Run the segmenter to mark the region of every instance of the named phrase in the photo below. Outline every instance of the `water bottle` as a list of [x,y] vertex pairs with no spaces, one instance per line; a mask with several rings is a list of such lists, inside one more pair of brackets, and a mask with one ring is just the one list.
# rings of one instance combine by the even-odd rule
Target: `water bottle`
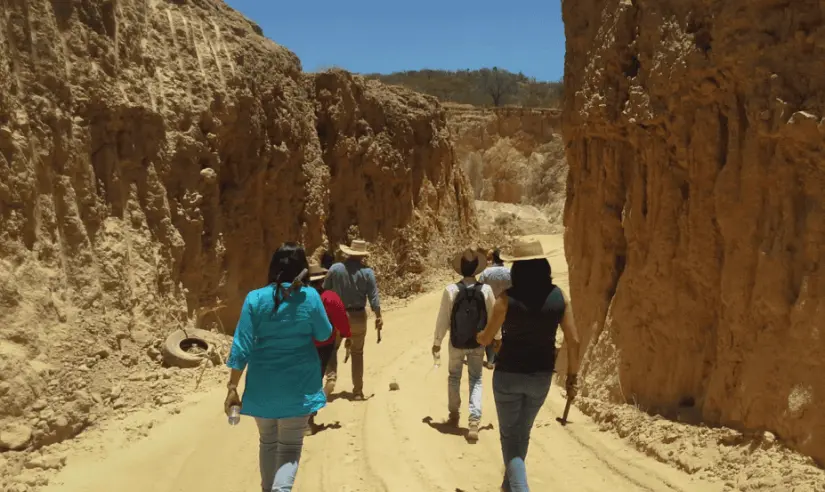
[[440,351],[436,352],[433,352],[434,366],[435,369],[438,369],[440,366]]
[[240,415],[241,407],[238,405],[232,405],[230,409],[228,417],[228,421],[229,425],[234,426],[238,424],[240,420]]

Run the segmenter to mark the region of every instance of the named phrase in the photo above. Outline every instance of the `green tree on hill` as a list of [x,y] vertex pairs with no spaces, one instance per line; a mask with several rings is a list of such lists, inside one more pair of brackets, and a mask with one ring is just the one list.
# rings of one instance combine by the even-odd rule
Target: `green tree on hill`
[[495,106],[514,105],[530,107],[560,107],[562,98],[562,83],[538,81],[534,78],[530,78],[520,73],[516,74],[497,67],[474,70],[462,70],[454,71],[426,69],[422,70],[398,72],[390,74],[365,74],[367,78],[378,80],[388,84],[404,86],[413,90],[434,96],[442,101],[481,106]]

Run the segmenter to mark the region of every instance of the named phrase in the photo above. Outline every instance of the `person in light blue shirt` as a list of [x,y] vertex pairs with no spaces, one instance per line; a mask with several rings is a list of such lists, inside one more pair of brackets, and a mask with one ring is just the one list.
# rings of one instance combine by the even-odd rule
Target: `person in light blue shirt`
[[[231,371],[225,408],[228,415],[231,405],[241,405],[241,415],[254,417],[260,433],[260,467],[263,492],[284,492],[292,490],[302,450],[304,432],[309,416],[326,405],[319,359],[313,340],[323,341],[329,339],[333,332],[320,296],[315,289],[297,284],[297,288],[291,288],[293,281],[308,265],[304,249],[296,243],[284,243],[272,257],[267,286],[249,293],[243,305],[227,364]],[[237,386],[245,369],[247,373],[243,398],[238,397]]]
[[[341,245],[339,250],[347,256],[346,261],[333,264],[330,268],[324,283],[324,288],[335,292],[343,301],[350,321],[352,337],[347,341],[347,347],[351,350],[352,364],[353,400],[362,402],[365,398],[363,391],[364,351],[367,330],[367,317],[366,306],[368,302],[375,316],[375,325],[380,340],[380,331],[384,327],[380,307],[380,298],[374,271],[363,263],[369,255],[366,242],[362,240],[353,240],[351,246]],[[327,368],[327,390],[329,394],[333,389],[337,378],[337,353],[334,351]]]

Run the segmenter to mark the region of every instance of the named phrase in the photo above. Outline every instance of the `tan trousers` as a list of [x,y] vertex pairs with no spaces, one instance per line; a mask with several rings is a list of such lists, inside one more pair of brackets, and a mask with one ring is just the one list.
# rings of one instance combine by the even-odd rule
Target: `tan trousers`
[[[347,312],[352,332],[352,346],[351,350],[352,368],[353,392],[357,394],[363,392],[364,354],[364,349],[367,331],[367,321],[368,319],[366,311]],[[336,350],[329,362],[327,368],[327,385],[333,386],[337,378],[338,361],[337,350],[341,343],[340,335],[336,341]]]

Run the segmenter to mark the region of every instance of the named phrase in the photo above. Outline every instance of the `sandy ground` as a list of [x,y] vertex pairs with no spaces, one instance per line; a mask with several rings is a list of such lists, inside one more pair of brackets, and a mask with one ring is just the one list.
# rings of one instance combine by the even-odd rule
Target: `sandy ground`
[[[383,342],[378,346],[374,333],[370,333],[366,352],[368,401],[355,403],[339,396],[319,413],[318,422],[324,429],[306,440],[296,491],[497,491],[503,473],[491,385],[491,372],[485,370],[482,430],[477,445],[466,442],[466,410],[460,433],[446,427],[446,367],[434,369],[429,351],[441,292],[427,293],[404,307],[387,313]],[[228,426],[221,409],[225,391],[218,387],[181,408],[177,414],[167,412],[147,428],[146,437],[136,442],[122,442],[115,427],[93,438],[109,443],[70,455],[68,464],[45,490],[71,492],[210,492],[247,492],[260,490],[257,455],[257,435],[254,422],[245,417],[237,428]],[[567,428],[554,421],[561,413],[565,402],[555,386],[533,430],[528,466],[531,484],[534,491],[722,491],[722,484],[700,482],[628,447],[612,434],[599,432],[597,427],[573,407]],[[546,236],[556,252],[552,261],[558,284],[566,285],[566,273],[560,236]],[[352,390],[346,365],[335,392]],[[393,380],[400,385],[400,391],[390,392],[388,388]]]

